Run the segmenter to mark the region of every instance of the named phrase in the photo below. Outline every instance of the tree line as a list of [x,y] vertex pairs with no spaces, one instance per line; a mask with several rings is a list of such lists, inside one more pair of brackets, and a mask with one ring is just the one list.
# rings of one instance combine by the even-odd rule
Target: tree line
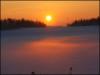
[[99,25],[100,17],[96,17],[98,18],[86,19],[76,20],[70,24],[66,25],[69,26],[94,26]]
[[[6,30],[13,29],[24,28],[28,28],[41,27],[46,27],[47,25],[42,22],[36,21],[27,20],[23,19],[19,19],[19,20],[9,18],[7,19],[0,20],[1,30]],[[67,24],[67,28],[69,26],[94,26],[99,25],[100,17],[96,17],[98,18],[86,19],[76,20],[70,24]]]
[[46,24],[43,23],[38,21],[34,21],[22,19],[17,20],[15,19],[7,18],[9,19],[0,20],[1,30],[13,29],[24,28],[32,27],[30,28],[35,27],[46,27]]

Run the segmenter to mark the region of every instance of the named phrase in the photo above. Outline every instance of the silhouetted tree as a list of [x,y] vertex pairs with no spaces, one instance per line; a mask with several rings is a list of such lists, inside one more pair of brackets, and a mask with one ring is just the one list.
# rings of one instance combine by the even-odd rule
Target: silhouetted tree
[[94,26],[99,25],[100,17],[96,17],[98,18],[86,19],[88,20],[85,19],[77,20],[72,23],[67,25],[68,26]]
[[46,24],[43,23],[38,21],[34,22],[36,21],[27,20],[23,19],[18,20],[14,19],[7,18],[9,19],[0,20],[1,30],[12,29],[22,28],[35,27],[46,27]]

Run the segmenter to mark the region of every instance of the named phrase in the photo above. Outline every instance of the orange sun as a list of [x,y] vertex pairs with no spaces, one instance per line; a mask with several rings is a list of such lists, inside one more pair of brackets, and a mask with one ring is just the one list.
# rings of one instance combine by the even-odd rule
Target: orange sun
[[46,21],[50,22],[52,20],[52,16],[50,15],[48,15],[45,17]]

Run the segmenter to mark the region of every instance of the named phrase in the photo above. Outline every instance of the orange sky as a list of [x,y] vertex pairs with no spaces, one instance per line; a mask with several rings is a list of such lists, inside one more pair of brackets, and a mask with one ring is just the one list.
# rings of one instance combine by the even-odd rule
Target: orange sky
[[[76,19],[87,18],[91,18],[99,16],[99,1],[1,1],[1,19],[8,18],[14,18],[19,19],[23,18],[31,20],[36,20],[41,21],[49,25],[50,26],[62,26],[66,25],[66,24],[71,22]],[[52,21],[48,22],[45,20],[45,16],[47,15],[51,15],[53,17]]]

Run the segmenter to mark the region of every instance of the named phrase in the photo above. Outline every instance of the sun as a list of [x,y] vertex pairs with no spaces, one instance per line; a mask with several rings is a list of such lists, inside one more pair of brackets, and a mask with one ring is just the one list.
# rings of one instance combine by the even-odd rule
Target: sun
[[45,17],[46,21],[50,22],[52,20],[52,16],[50,15],[48,15]]

